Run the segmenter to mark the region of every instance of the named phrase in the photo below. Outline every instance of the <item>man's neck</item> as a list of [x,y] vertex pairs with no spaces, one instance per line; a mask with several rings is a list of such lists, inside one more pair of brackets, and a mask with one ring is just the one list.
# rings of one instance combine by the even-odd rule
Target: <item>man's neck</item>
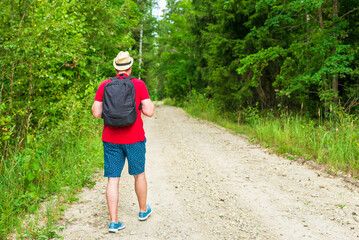
[[129,75],[129,73],[125,71],[121,71],[116,73],[118,74],[116,75],[123,74]]

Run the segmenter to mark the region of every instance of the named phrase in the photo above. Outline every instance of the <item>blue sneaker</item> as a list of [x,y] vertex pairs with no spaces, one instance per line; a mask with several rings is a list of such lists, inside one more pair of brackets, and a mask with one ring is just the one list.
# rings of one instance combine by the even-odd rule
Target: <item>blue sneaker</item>
[[146,205],[147,209],[146,212],[139,212],[139,219],[140,221],[144,221],[151,215],[152,211],[152,210],[149,204]]
[[112,222],[111,222],[109,226],[109,232],[113,233],[117,232],[117,231],[122,229],[125,228],[125,225],[119,222],[118,223]]

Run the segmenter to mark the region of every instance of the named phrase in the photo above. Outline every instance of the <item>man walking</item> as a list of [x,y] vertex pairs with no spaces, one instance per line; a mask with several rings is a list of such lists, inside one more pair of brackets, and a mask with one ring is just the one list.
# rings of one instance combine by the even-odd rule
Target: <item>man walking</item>
[[[104,176],[108,178],[106,195],[110,219],[109,232],[116,232],[126,226],[119,221],[117,215],[119,192],[119,182],[126,158],[128,162],[128,168],[129,174],[134,176],[135,182],[135,191],[138,199],[139,207],[139,220],[144,221],[149,217],[152,211],[150,205],[146,204],[147,198],[147,183],[145,175],[145,154],[146,150],[145,146],[146,140],[141,115],[141,111],[145,116],[152,117],[154,113],[154,105],[151,100],[144,82],[135,78],[130,79],[134,86],[137,117],[132,125],[121,127],[116,127],[104,125],[102,137],[104,152]],[[132,71],[133,59],[128,52],[120,52],[116,57],[113,62],[114,67],[117,73],[117,78],[121,79],[128,78]],[[95,118],[101,118],[103,110],[103,104],[104,88],[113,79],[109,79],[102,82],[97,90],[94,103],[92,107],[92,113]]]

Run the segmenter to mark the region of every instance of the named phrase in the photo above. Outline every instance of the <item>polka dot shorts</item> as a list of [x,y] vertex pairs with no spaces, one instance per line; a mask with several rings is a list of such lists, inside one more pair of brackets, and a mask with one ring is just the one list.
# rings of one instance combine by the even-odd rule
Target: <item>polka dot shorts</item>
[[146,145],[145,147],[146,140],[131,144],[118,144],[106,142],[103,141],[104,153],[104,177],[114,178],[116,177],[120,177],[125,164],[125,160],[127,157],[128,165],[128,171],[130,175],[137,175],[143,173],[145,169],[145,161]]

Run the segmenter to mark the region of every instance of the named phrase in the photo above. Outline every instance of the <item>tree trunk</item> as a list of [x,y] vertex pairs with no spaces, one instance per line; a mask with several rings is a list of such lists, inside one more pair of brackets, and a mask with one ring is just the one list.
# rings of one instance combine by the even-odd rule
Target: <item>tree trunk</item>
[[12,106],[13,98],[13,87],[15,68],[15,64],[14,59],[11,66],[11,70],[10,85],[10,100],[9,105]]
[[273,79],[275,78],[274,76],[276,75],[275,70],[275,64],[273,61],[267,68],[265,71],[266,72],[265,85],[265,97],[266,107],[273,107],[274,92],[273,87]]
[[323,32],[324,27],[323,20],[323,14],[322,7],[321,5],[318,9],[318,13],[319,23],[320,28]]
[[141,79],[141,72],[142,56],[142,50],[143,34],[143,24],[141,24],[140,35],[140,39],[139,54],[139,71],[140,69],[139,74],[139,79]]
[[21,12],[22,1],[20,0],[19,1],[18,7],[19,15],[20,20],[22,17],[22,10]]
[[257,88],[256,86],[256,89],[260,99],[261,107],[263,109],[267,108],[267,102],[265,92],[262,87],[262,82],[260,78],[259,81]]
[[318,8],[318,15],[320,27],[321,30],[325,29],[324,28],[323,21],[322,6]]
[[[321,33],[324,29],[323,18],[322,7],[321,5],[317,10],[318,12],[319,25],[321,30]],[[328,103],[327,105],[328,100],[326,99],[324,99],[324,113],[327,114],[328,110]],[[326,80],[323,84],[324,86],[324,90],[327,91],[329,86],[328,87],[328,83]]]
[[[336,76],[333,76],[332,81],[332,85],[333,91],[335,95],[333,98],[333,103],[336,105],[338,105],[339,101],[338,96],[338,90],[339,80],[338,75],[334,75]],[[334,50],[335,52],[335,49]]]
[[[306,25],[308,26],[309,25],[310,17],[308,13],[306,13],[305,16]],[[307,42],[311,41],[310,40],[310,30],[307,26]]]
[[14,0],[11,0],[11,18],[12,22],[11,25],[13,25],[14,21]]
[[[338,98],[338,84],[339,80],[337,72],[336,74],[335,72],[332,78],[332,89],[334,94],[333,101],[334,104],[337,105],[339,101]],[[338,18],[338,8],[339,0],[332,0],[333,18],[333,28],[336,28],[337,26],[336,22]],[[335,40],[335,45],[337,42],[337,34],[335,30],[334,32]],[[336,53],[336,48],[334,45],[333,50],[333,55],[337,54]]]

